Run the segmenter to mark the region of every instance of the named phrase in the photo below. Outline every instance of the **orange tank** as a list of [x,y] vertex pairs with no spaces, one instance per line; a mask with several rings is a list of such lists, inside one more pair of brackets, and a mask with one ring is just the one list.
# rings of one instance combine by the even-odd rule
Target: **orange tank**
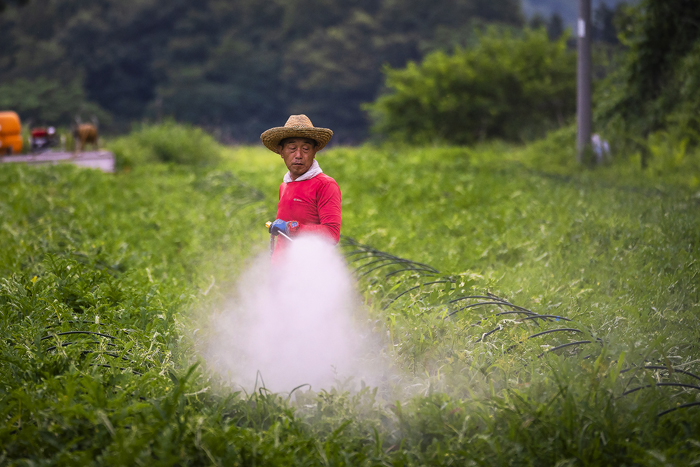
[[21,124],[17,113],[10,111],[0,112],[0,154],[4,154],[21,153],[22,149]]

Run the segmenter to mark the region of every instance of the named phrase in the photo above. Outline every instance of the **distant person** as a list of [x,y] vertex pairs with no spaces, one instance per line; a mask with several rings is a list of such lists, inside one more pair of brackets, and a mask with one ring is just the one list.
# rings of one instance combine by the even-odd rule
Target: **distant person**
[[316,153],[325,147],[334,133],[330,129],[314,127],[307,115],[291,115],[283,127],[272,128],[262,133],[261,140],[266,147],[281,156],[288,170],[279,189],[279,200],[276,219],[269,228],[271,234],[277,236],[273,254],[273,259],[288,246],[289,241],[279,234],[283,233],[291,238],[302,235],[313,234],[327,239],[335,244],[339,241],[341,224],[341,194],[338,185],[334,179],[324,174],[315,158]]
[[600,165],[604,162],[604,159],[610,159],[610,149],[608,141],[601,138],[599,134],[592,134],[591,140],[591,144],[596,158],[596,163]]

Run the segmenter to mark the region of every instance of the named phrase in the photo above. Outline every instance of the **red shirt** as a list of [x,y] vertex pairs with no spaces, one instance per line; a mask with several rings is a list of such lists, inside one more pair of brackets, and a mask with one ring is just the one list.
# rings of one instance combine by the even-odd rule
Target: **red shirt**
[[[298,234],[302,235],[307,233],[311,233],[324,236],[335,243],[339,242],[341,222],[341,195],[339,187],[335,180],[323,173],[321,173],[308,180],[282,183],[279,190],[279,200],[276,218],[286,221],[296,220],[300,224]],[[275,248],[275,254],[283,249],[288,241],[281,236],[278,236]]]

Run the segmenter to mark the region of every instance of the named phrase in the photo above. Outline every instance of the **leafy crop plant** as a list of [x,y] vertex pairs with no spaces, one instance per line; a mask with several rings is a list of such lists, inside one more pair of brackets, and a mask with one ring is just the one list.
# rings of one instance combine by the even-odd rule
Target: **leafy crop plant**
[[698,227],[697,197],[690,173],[678,174],[678,180],[628,172],[629,167],[614,164],[598,172],[578,174],[552,162],[558,158],[556,139],[521,148],[497,144],[473,148],[337,148],[318,158],[324,171],[338,180],[343,192],[343,247],[366,306],[365,320],[398,370],[382,385],[346,392],[341,381],[333,389],[274,394],[261,387],[249,394],[232,391],[196,358],[195,344],[205,336],[193,317],[218,306],[250,257],[268,247],[264,222],[272,217],[281,178],[279,160],[259,149],[227,148],[216,166],[136,165],[131,172],[112,175],[70,167],[0,166],[0,465],[691,465],[700,459],[698,389]]

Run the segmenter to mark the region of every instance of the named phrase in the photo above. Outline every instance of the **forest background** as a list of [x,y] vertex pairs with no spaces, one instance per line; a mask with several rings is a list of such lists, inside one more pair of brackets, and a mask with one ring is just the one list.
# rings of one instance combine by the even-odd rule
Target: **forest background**
[[[501,31],[543,26],[552,40],[560,37],[572,21],[571,12],[558,1],[482,0],[355,0],[343,2],[324,0],[263,1],[259,0],[223,1],[106,0],[98,2],[83,0],[36,0],[28,2],[3,2],[7,7],[0,17],[0,107],[15,110],[35,124],[70,125],[76,116],[100,118],[101,130],[118,134],[129,130],[133,121],[157,121],[165,117],[202,126],[216,134],[224,142],[252,142],[264,129],[282,124],[290,113],[307,113],[315,123],[335,129],[334,144],[359,143],[368,137],[371,123],[361,105],[373,101],[385,91],[383,69],[404,67],[410,61],[419,62],[432,51],[474,46],[484,25],[496,25]],[[617,0],[594,2],[594,39],[608,49],[620,48],[613,19],[625,12]],[[612,54],[597,52],[598,75],[607,75]],[[569,78],[565,119],[571,119],[574,98]],[[567,38],[568,50],[575,49],[575,39]]]

